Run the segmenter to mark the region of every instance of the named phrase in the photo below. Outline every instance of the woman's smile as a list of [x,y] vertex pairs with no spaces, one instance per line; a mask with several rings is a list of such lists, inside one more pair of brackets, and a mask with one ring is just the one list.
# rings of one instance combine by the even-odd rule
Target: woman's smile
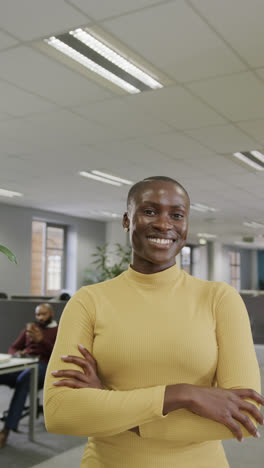
[[147,237],[147,241],[154,246],[158,248],[166,249],[170,248],[174,241],[173,239],[156,237]]

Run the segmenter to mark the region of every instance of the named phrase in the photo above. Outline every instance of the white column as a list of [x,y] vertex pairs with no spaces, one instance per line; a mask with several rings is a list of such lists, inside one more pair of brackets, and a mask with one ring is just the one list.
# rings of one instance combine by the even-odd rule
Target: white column
[[192,257],[193,262],[192,267],[192,275],[200,279],[207,280],[208,280],[208,246],[206,245],[202,245],[193,248],[193,253]]
[[208,242],[208,275],[210,280],[217,281],[224,281],[229,282],[229,269],[228,256],[221,243],[216,241],[214,242]]

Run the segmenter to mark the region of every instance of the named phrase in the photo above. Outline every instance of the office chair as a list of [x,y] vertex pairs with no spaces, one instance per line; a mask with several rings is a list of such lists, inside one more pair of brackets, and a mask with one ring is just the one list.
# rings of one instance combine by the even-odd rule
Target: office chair
[[[37,401],[37,410],[36,417],[38,418],[40,414],[43,414],[43,405],[40,404],[40,399],[38,396]],[[24,408],[21,416],[19,421],[21,420],[30,414],[30,406],[24,406]],[[7,418],[8,412],[8,410],[4,410],[0,416],[0,421],[1,421],[5,422]],[[14,432],[18,432],[20,431],[16,431]]]

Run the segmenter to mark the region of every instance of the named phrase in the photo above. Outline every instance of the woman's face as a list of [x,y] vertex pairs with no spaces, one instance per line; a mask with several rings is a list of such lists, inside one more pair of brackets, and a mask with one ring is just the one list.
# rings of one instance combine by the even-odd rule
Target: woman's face
[[152,273],[166,269],[175,264],[175,257],[180,251],[186,243],[188,228],[189,200],[184,191],[177,184],[167,181],[153,181],[145,183],[142,189],[138,191],[132,202],[128,213],[125,213],[123,221],[124,227],[129,227],[130,236],[130,240],[132,247],[132,268],[143,273]]

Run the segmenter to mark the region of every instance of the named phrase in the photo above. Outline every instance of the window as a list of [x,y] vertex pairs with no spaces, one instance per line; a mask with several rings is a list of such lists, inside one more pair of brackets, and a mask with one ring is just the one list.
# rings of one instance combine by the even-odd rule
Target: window
[[65,248],[66,228],[62,226],[57,225],[40,221],[32,221],[32,251],[31,286],[31,295],[54,295],[60,292],[64,285],[65,257]]
[[240,252],[230,251],[229,254],[229,263],[230,273],[231,285],[237,289],[238,290],[240,290]]
[[190,274],[192,273],[191,263],[191,248],[190,246],[186,246],[182,248],[181,253],[181,268],[185,271]]

